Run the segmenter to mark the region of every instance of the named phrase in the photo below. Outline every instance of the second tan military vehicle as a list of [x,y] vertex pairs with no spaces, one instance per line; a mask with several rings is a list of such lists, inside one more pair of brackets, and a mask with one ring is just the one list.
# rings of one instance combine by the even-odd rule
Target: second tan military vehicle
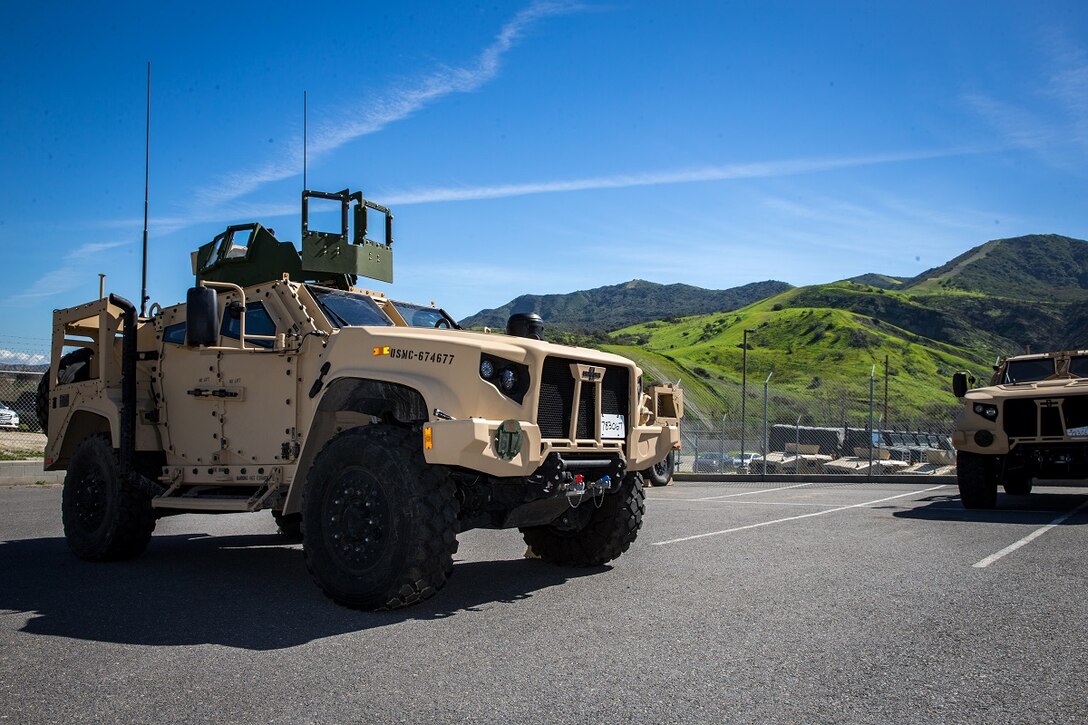
[[957,451],[957,473],[961,499],[965,508],[986,509],[996,506],[998,485],[1009,495],[1028,495],[1035,479],[1046,479],[1049,483],[1082,485],[1088,477],[1088,349],[1012,356],[999,360],[988,386],[970,390],[967,373],[957,373],[953,378],[953,392],[964,404],[958,415],[952,441]]

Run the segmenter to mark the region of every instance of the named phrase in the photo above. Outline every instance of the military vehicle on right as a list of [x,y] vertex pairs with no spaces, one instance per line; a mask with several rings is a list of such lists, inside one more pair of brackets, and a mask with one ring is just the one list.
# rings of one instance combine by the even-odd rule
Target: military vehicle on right
[[958,415],[952,441],[957,451],[957,476],[962,503],[968,509],[988,509],[996,506],[998,484],[1009,495],[1028,495],[1035,480],[1047,480],[1048,485],[1085,485],[1088,478],[1088,349],[1009,356],[999,360],[988,386],[969,390],[974,380],[963,372],[953,375],[953,391],[963,406]]

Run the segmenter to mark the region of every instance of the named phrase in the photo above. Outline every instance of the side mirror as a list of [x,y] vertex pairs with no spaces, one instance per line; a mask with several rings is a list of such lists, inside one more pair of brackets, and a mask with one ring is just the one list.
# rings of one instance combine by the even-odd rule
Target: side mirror
[[957,372],[952,377],[952,390],[954,395],[958,398],[963,398],[966,394],[968,390],[968,386],[967,373],[963,372]]
[[188,290],[186,301],[186,344],[191,347],[202,346],[214,346],[218,344],[219,338],[219,326],[217,296],[215,290],[207,287],[193,287]]

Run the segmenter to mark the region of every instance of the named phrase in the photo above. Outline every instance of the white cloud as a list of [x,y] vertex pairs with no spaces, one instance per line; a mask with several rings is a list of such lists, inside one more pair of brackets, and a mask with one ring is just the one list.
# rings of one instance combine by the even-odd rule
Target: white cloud
[[985,120],[1011,145],[1034,152],[1054,167],[1072,171],[1080,171],[1088,151],[1088,54],[1062,33],[1053,33],[1044,40],[1049,64],[1036,85],[1026,90],[1025,97],[1011,100],[999,99],[985,93],[972,93],[964,95],[964,101]]
[[60,294],[72,288],[80,277],[85,275],[86,260],[96,257],[109,250],[127,246],[134,243],[129,241],[110,241],[84,244],[66,254],[58,267],[50,270],[40,277],[24,291],[9,298],[9,302],[15,304],[24,304]]
[[[503,57],[533,24],[545,18],[575,12],[582,9],[580,5],[564,2],[536,2],[518,13],[502,28],[491,44],[480,53],[472,64],[463,67],[443,68],[430,74],[414,85],[394,90],[383,96],[372,97],[343,113],[340,120],[317,128],[308,143],[308,155],[313,161],[358,138],[378,132],[394,122],[407,118],[431,104],[451,94],[474,92],[498,75]],[[302,166],[301,154],[295,150],[260,167],[225,176],[216,185],[196,191],[197,207],[218,207],[253,192],[266,184],[296,176]],[[286,144],[290,149],[298,149],[300,143]]]
[[133,243],[128,241],[113,241],[111,242],[87,243],[70,252],[66,256],[66,260],[73,260],[90,258],[110,249],[126,246]]
[[1057,131],[1035,114],[1011,104],[1003,102],[982,94],[969,94],[963,99],[981,116],[1009,143],[1016,147],[1039,151],[1045,149],[1055,142]]
[[398,205],[502,198],[536,194],[700,182],[744,179],[771,178],[881,164],[945,157],[976,152],[976,150],[955,150],[897,153],[851,157],[796,159],[701,167],[684,170],[654,171],[577,179],[468,187],[443,187],[402,191],[383,194],[385,203]]

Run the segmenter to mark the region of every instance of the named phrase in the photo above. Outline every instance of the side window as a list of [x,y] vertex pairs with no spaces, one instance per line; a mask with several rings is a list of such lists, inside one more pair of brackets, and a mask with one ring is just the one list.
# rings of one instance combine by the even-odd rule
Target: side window
[[[273,340],[250,339],[250,335],[276,335],[276,329],[275,324],[261,302],[247,303],[245,316],[246,344],[267,348],[273,347]],[[222,336],[238,340],[240,329],[240,320],[232,317],[225,312],[221,328]]]
[[176,344],[185,344],[186,328],[185,321],[164,327],[163,338],[164,342]]

